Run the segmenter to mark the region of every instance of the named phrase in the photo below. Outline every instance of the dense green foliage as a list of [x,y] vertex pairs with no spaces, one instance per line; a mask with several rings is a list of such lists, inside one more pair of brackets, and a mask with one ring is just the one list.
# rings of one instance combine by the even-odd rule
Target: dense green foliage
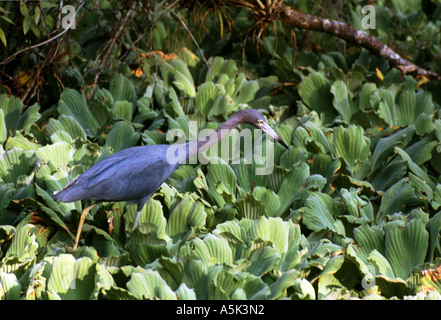
[[[341,49],[333,37],[296,32],[296,39],[306,39],[314,45],[293,47],[293,35],[277,22],[258,38],[246,33],[254,19],[247,10],[228,10],[204,20],[185,20],[196,38],[197,46],[180,19],[159,5],[127,25],[101,70],[97,70],[96,52],[102,50],[115,29],[113,15],[121,20],[127,7],[116,13],[119,5],[100,1],[103,17],[91,9],[72,34],[59,45],[63,55],[55,71],[63,85],[54,80],[54,65],[47,64],[47,74],[42,74],[41,97],[28,94],[24,104],[19,97],[25,90],[4,82],[0,102],[0,299],[326,299],[441,298],[440,258],[441,204],[441,83],[408,77],[359,47]],[[166,132],[172,129],[182,129],[190,141],[204,128],[215,128],[237,110],[250,107],[261,110],[290,149],[274,144],[274,170],[271,175],[255,175],[256,163],[187,164],[180,167],[147,202],[140,220],[140,228],[131,231],[136,209],[124,203],[102,203],[92,209],[85,224],[79,249],[71,251],[80,213],[90,202],[61,203],[53,201],[51,195],[104,157],[130,146],[167,143]],[[423,67],[439,72],[441,2],[430,2],[435,8],[429,13],[419,9],[424,1],[377,1],[377,29],[369,31]],[[0,24],[4,58],[20,48],[17,41],[43,39],[55,26],[56,6],[41,8],[35,2],[21,3],[19,9],[12,7],[0,11],[6,18]],[[19,55],[20,63],[3,65],[3,72],[28,74],[39,54],[48,53],[40,46],[26,55]],[[347,22],[360,28],[361,0],[345,4]],[[13,22],[24,30],[16,39],[2,35]],[[151,28],[142,41],[135,41],[140,34],[134,28],[148,20]],[[298,1],[298,9],[311,10],[310,1]],[[207,150],[206,158],[216,157]],[[100,80],[93,86],[96,74]]]

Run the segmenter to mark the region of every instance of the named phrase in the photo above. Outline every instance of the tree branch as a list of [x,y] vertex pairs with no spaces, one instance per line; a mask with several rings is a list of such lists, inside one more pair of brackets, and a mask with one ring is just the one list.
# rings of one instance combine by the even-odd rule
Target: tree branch
[[306,14],[282,4],[281,9],[278,13],[278,19],[289,27],[317,31],[333,35],[355,44],[362,46],[378,56],[389,61],[392,66],[397,68],[401,71],[403,75],[410,74],[417,76],[424,76],[433,80],[441,81],[441,75],[426,70],[403,58],[382,42],[373,36],[344,23],[337,21]]

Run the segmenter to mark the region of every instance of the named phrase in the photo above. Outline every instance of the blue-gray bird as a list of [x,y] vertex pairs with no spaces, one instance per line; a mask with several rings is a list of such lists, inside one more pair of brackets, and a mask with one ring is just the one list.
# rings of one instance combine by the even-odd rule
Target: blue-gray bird
[[[197,154],[202,152],[218,142],[232,129],[242,123],[248,123],[260,129],[287,148],[286,144],[269,125],[264,117],[259,111],[252,109],[245,109],[235,114],[210,135],[201,139],[175,146],[174,149],[170,149],[171,145],[153,145],[132,147],[118,152],[97,163],[71,182],[62,190],[54,194],[53,199],[64,202],[74,202],[80,200],[115,201],[124,201],[137,204],[137,212],[132,231],[137,227],[141,211],[148,199],[175,170],[183,163]],[[83,223],[89,211],[95,204],[85,208],[81,216],[73,251],[77,248]],[[171,154],[170,150],[175,150]]]

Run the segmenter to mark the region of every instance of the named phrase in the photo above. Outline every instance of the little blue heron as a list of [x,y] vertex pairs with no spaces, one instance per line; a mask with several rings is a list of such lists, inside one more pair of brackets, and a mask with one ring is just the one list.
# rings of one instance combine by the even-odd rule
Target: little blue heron
[[[167,157],[167,152],[172,145],[153,145],[132,147],[118,152],[97,163],[71,182],[62,190],[54,194],[53,199],[64,202],[74,202],[80,200],[115,201],[124,201],[137,204],[137,212],[132,231],[137,227],[141,211],[148,199],[161,185],[182,163],[209,148],[221,140],[230,130],[243,123],[248,123],[262,130],[287,148],[286,144],[269,125],[264,117],[259,111],[252,109],[245,109],[235,114],[210,135],[198,140],[189,142],[181,145],[186,152],[182,153],[174,162]],[[77,249],[82,226],[89,211],[95,204],[84,209],[81,215],[73,250]]]

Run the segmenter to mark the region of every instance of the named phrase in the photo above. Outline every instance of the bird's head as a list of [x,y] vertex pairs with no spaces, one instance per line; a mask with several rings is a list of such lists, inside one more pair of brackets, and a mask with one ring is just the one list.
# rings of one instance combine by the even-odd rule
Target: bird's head
[[288,149],[287,145],[268,124],[264,116],[258,111],[254,109],[245,109],[238,112],[237,114],[240,118],[240,123],[248,123],[261,130],[272,137],[273,139],[277,141],[283,146]]

